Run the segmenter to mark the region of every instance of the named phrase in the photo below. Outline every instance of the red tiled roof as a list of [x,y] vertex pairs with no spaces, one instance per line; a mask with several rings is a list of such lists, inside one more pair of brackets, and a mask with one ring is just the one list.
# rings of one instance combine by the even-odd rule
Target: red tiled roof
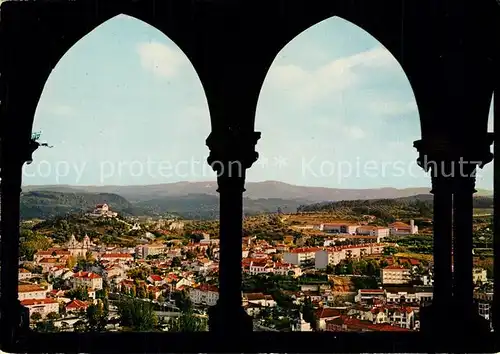
[[200,286],[195,289],[197,289],[204,292],[209,292],[209,291],[213,292],[217,292],[220,290],[217,287],[209,284],[201,284]]
[[288,252],[292,253],[312,253],[320,250],[323,248],[317,247],[310,247],[308,248],[299,248],[293,249]]
[[358,330],[366,329],[374,331],[390,331],[407,332],[411,331],[408,329],[390,325],[388,324],[374,324],[368,321],[364,321],[354,318],[350,318],[346,316],[342,316],[340,317],[326,322],[327,324],[344,325],[351,329],[360,329]]
[[131,258],[132,260],[133,256],[131,254],[127,253],[106,253],[108,254],[104,254],[101,256],[101,260],[103,258]]
[[326,318],[339,316],[341,315],[341,311],[336,309],[328,308],[324,308],[316,310],[316,314],[317,318],[321,319],[322,318]]
[[57,300],[50,298],[47,298],[43,299],[26,299],[21,301],[21,305],[26,306],[40,305],[51,304],[57,303]]
[[360,289],[360,292],[363,293],[379,293],[383,294],[384,292],[384,290],[382,289]]
[[66,308],[71,310],[72,309],[84,309],[88,307],[89,305],[88,303],[80,300],[75,299],[70,302],[70,303],[66,305]]
[[18,292],[21,293],[30,292],[34,292],[45,291],[45,289],[38,285],[32,284],[28,284],[24,285],[18,285]]
[[405,268],[401,265],[390,265],[382,269],[385,270],[398,270],[402,271],[407,270],[409,269]]
[[102,277],[98,275],[98,274],[90,272],[85,272],[81,271],[74,274],[73,277],[78,278],[94,279],[98,279]]

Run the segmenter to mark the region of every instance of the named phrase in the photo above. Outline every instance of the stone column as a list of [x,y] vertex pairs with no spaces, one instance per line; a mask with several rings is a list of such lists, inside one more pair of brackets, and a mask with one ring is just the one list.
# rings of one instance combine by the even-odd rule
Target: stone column
[[2,207],[1,212],[1,286],[2,330],[1,334],[3,349],[7,351],[21,330],[29,329],[29,312],[21,306],[18,297],[19,242],[20,204],[20,198],[22,178],[22,168],[26,160],[31,162],[31,154],[39,147],[38,143],[31,141],[24,147],[7,138],[2,142],[1,171],[1,179],[0,186]]
[[[448,144],[441,144],[441,146],[432,142],[429,144],[421,140],[415,142],[414,146],[419,151],[420,155],[417,161],[419,165],[427,172],[431,171],[432,188],[431,192],[434,196],[433,201],[433,259],[434,267],[433,271],[434,285],[433,303],[430,310],[424,312],[437,312],[445,308],[451,299],[452,295],[452,260],[451,256],[452,250],[452,177],[451,165],[445,157],[448,150]],[[428,317],[429,321],[422,319],[422,330],[426,331],[425,326],[431,326],[435,323],[432,319]]]
[[447,177],[439,167],[433,171],[431,192],[434,196],[433,201],[433,261],[434,265],[433,274],[434,285],[433,294],[433,307],[438,308],[443,308],[450,302],[452,295],[452,197],[452,193],[451,178]]
[[459,161],[454,175],[453,214],[454,227],[453,244],[453,263],[454,267],[453,286],[453,304],[454,308],[460,309],[456,323],[460,323],[455,330],[457,334],[461,334],[464,338],[468,336],[480,336],[489,332],[489,322],[479,315],[477,307],[474,302],[473,295],[474,288],[473,279],[473,257],[472,253],[473,245],[473,194],[476,192],[475,187],[475,174],[477,165],[483,162],[477,162],[485,159],[468,159],[468,161]]
[[207,140],[207,144],[210,149],[210,155],[207,161],[217,173],[218,189],[220,196],[220,252],[219,275],[219,299],[217,305],[212,308],[209,314],[209,329],[230,338],[231,333],[236,334],[253,330],[251,317],[247,315],[242,306],[242,234],[243,196],[246,170],[257,160],[258,155],[254,150],[261,133],[253,132],[248,133],[230,129],[223,133],[211,133]]
[[470,308],[473,302],[473,281],[472,277],[473,265],[473,257],[472,252],[473,244],[472,240],[473,234],[473,195],[476,191],[475,188],[475,179],[474,175],[476,167],[475,165],[460,164],[460,171],[456,171],[454,178],[453,217],[454,222],[453,235],[453,263],[454,267],[453,292],[455,299],[455,304],[464,310]]

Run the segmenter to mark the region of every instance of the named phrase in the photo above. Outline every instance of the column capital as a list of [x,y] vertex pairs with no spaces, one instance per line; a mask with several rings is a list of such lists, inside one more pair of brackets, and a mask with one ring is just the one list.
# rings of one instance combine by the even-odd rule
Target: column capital
[[452,168],[451,165],[462,164],[470,164],[481,168],[485,165],[493,160],[493,155],[490,150],[490,146],[493,144],[494,138],[493,133],[487,133],[484,139],[472,139],[469,141],[457,141],[446,138],[439,138],[435,137],[414,141],[414,147],[420,153],[416,163],[427,172],[437,165],[446,166],[444,169]]
[[255,150],[256,143],[260,139],[261,133],[252,131],[244,131],[234,128],[229,128],[224,131],[211,132],[209,136],[206,140],[206,144],[210,150],[210,154],[207,160],[208,164],[220,175],[227,175],[238,165],[239,170],[245,170],[251,167],[254,162],[257,161],[259,155]]

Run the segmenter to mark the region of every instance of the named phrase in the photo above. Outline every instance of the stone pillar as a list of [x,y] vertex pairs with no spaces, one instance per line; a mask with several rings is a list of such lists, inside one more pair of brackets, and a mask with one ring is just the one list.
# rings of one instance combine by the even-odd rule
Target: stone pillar
[[241,286],[242,282],[242,231],[243,197],[246,170],[257,160],[258,155],[255,151],[255,145],[260,137],[260,133],[254,132],[247,133],[231,129],[221,134],[212,132],[206,141],[210,149],[210,155],[207,161],[217,173],[218,189],[220,196],[220,252],[219,275],[219,299],[217,305],[212,308],[209,314],[209,329],[229,338],[231,334],[253,331],[252,318],[247,315],[242,306]]
[[480,162],[469,162],[460,160],[457,165],[454,177],[453,210],[454,231],[453,238],[453,263],[454,267],[453,286],[453,304],[454,308],[460,309],[456,323],[460,323],[454,331],[463,337],[472,336],[480,336],[489,332],[489,322],[479,315],[477,306],[475,305],[473,297],[474,288],[473,279],[473,257],[472,253],[473,245],[473,194],[476,192],[475,187],[475,177],[476,167]]
[[449,318],[449,322],[452,327],[447,333],[455,336],[455,340],[471,340],[487,332],[488,328],[487,322],[480,317],[473,303],[472,268],[472,236],[473,198],[475,179],[474,174],[477,165],[482,166],[492,160],[492,156],[489,150],[489,146],[492,142],[492,137],[488,136],[481,142],[473,142],[467,146],[460,144],[454,144],[449,141],[417,141],[414,145],[420,152],[419,164],[427,171],[432,170],[432,177],[434,200],[434,296],[433,303],[429,308],[422,309],[421,314],[422,331],[431,336],[444,334],[440,329],[442,318]]
[[460,171],[456,171],[454,178],[453,217],[454,222],[453,235],[453,263],[454,267],[453,292],[455,299],[455,304],[462,309],[471,308],[473,301],[473,281],[472,277],[473,265],[473,257],[472,252],[473,244],[472,240],[473,234],[473,195],[476,191],[474,173],[477,166],[461,164]]
[[431,193],[434,195],[433,200],[433,227],[434,231],[433,244],[433,261],[434,265],[433,276],[434,281],[433,298],[433,304],[435,308],[444,308],[449,302],[452,296],[452,197],[452,193],[451,178],[447,177],[439,167],[432,171],[432,188]]
[[431,171],[432,188],[431,192],[434,196],[433,201],[433,261],[434,265],[433,274],[434,281],[433,300],[431,307],[422,311],[422,331],[426,331],[433,332],[432,327],[435,324],[434,317],[446,310],[447,305],[451,299],[452,295],[452,206],[452,175],[451,166],[446,157],[448,149],[448,144],[444,143],[439,145],[434,142],[425,142],[421,140],[414,142],[414,147],[418,150],[420,155],[417,161],[419,165],[427,172]]
[[[22,167],[26,161],[31,161],[32,154],[39,146],[37,142],[31,141],[24,147],[7,137],[2,143],[1,170],[1,177],[0,188],[2,201],[1,216],[2,243],[1,252],[1,288],[2,330],[1,334],[3,349],[7,351],[21,331],[29,328],[29,320],[28,311],[22,307],[18,299],[19,241],[20,205],[20,197],[22,178]],[[4,152],[13,152],[8,154]]]

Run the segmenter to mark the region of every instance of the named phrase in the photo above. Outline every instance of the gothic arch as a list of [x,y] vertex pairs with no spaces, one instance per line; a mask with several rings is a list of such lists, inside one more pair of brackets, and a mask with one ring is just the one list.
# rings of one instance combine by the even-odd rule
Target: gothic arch
[[[3,37],[5,46],[12,48],[14,55],[3,57],[0,70],[5,81],[10,82],[9,89],[10,94],[2,105],[6,116],[10,115],[12,107],[16,107],[16,115],[24,117],[18,120],[16,127],[19,137],[23,136],[26,142],[31,136],[31,128],[40,96],[52,70],[65,54],[84,37],[103,24],[120,15],[126,15],[155,28],[172,41],[183,53],[194,69],[203,87],[203,75],[198,71],[199,63],[193,58],[192,37],[185,32],[192,24],[191,8],[175,1],[170,2],[169,7],[149,2],[124,2],[118,5],[111,1],[79,2],[75,3],[69,2],[40,3],[32,5],[25,3],[16,6],[9,2],[2,3],[2,9],[4,13],[15,11],[23,15],[16,22],[15,26],[24,27],[17,35],[16,41],[7,36]],[[17,97],[19,92],[30,99],[24,100],[22,112],[18,107],[20,102],[14,102],[10,97]],[[13,77],[30,77],[29,83],[14,85]],[[0,28],[10,26],[9,20],[13,17],[6,17],[2,19]],[[23,73],[16,72],[19,67],[23,67]],[[26,6],[27,11],[23,11],[22,6]]]
[[[412,140],[405,141],[410,153],[408,162],[413,164],[416,154],[411,145],[414,139],[419,139],[420,117],[414,92],[409,79],[400,63],[384,45],[362,28],[338,16],[333,16],[313,25],[299,34],[280,50],[269,67],[257,103],[255,128],[262,131],[264,142],[268,131],[261,125],[266,124],[267,129],[276,124],[282,126],[285,120],[292,125],[291,113],[283,115],[283,120],[278,123],[271,117],[259,116],[268,97],[272,85],[274,95],[291,90],[296,94],[295,99],[289,99],[294,108],[297,100],[309,94],[308,89],[311,85],[315,96],[325,96],[321,102],[315,101],[316,105],[311,104],[302,112],[309,117],[300,120],[306,125],[313,124],[316,120],[309,116],[309,111],[327,102],[335,102],[338,98],[338,104],[329,104],[329,108],[321,108],[323,116],[345,114],[345,109],[338,113],[335,107],[341,104],[344,95],[363,100],[367,104],[375,104],[372,109],[366,109],[366,114],[372,114],[373,109],[381,113],[373,113],[379,117],[386,115],[403,116],[412,122]],[[394,82],[400,90],[394,92],[377,94],[363,93],[363,88],[376,89],[380,84],[384,85],[387,81]],[[277,116],[287,104],[279,104],[274,97],[266,107],[278,107]],[[379,67],[384,74],[376,75],[376,83],[364,83],[376,72]],[[386,100],[386,104],[378,108],[377,100]],[[309,48],[304,41],[305,38],[314,42]],[[332,49],[328,45],[335,42],[342,43]],[[315,58],[316,50],[326,52],[320,53],[321,59]],[[317,152],[324,151],[326,147],[317,146]],[[333,123],[334,119],[325,116],[324,120]],[[349,45],[354,41],[361,41],[361,45]],[[299,49],[299,40],[301,49],[307,54],[301,55]],[[339,87],[331,89],[337,82],[341,83]],[[269,132],[273,139],[280,139]],[[346,110],[353,109],[347,103]],[[360,83],[355,80],[353,84],[348,81],[359,79]],[[300,63],[294,61],[298,55]],[[389,75],[390,79],[385,79],[383,75]],[[325,155],[334,152],[326,150]],[[327,68],[338,67],[335,71]],[[324,74],[317,75],[320,69]],[[315,87],[324,87],[317,91]],[[262,144],[258,150],[262,152]],[[358,127],[359,134],[363,134]],[[309,62],[315,62],[314,66]]]
[[[134,16],[121,13],[112,17],[106,16],[103,18],[98,18],[96,22],[89,26],[92,30],[88,31],[88,27],[82,27],[80,33],[72,32],[70,36],[65,36],[63,39],[62,44],[58,44],[50,55],[52,54],[50,65],[52,70],[47,72],[47,77],[42,87],[42,90],[37,101],[37,107],[39,106],[44,90],[51,77],[52,71],[56,69],[70,51],[78,46],[81,42],[83,40],[97,31],[104,26],[121,17],[132,21],[136,21],[147,25],[148,27],[157,31],[170,40],[176,48],[175,49],[181,52],[183,57],[181,60],[188,62],[190,67],[194,70],[196,78],[201,85],[201,86],[205,100],[205,105],[207,105],[203,83],[191,59],[181,47],[162,30],[157,27],[151,24],[151,21],[145,21]],[[207,110],[208,112],[208,106],[206,106]]]
[[[180,129],[179,135],[196,138],[196,155],[209,153],[199,150],[205,148],[202,142],[209,133],[209,112],[206,96],[200,78],[190,60],[176,44],[162,32],[143,21],[131,16],[120,14],[105,21],[83,37],[61,56],[47,79],[38,100],[32,127],[33,131],[42,130],[43,139],[49,141],[57,150],[63,138],[70,147],[72,142],[68,132],[81,124],[83,129],[90,135],[99,133],[97,128],[87,130],[85,126],[95,126],[87,122],[93,118],[79,115],[77,123],[71,113],[53,112],[47,104],[76,105],[76,111],[92,113],[97,107],[86,107],[79,103],[79,96],[91,106],[94,99],[85,92],[89,84],[94,85],[105,99],[109,91],[100,89],[103,84],[112,91],[115,85],[109,86],[112,79],[118,86],[119,82],[126,92],[133,91],[133,86],[141,81],[138,75],[147,76],[156,76],[171,85],[154,86],[153,97],[143,97],[135,104],[143,113],[148,109],[147,102],[157,102],[159,109],[168,112],[183,109],[184,105],[178,104],[173,100],[169,106],[168,100],[176,91],[177,85],[189,85],[192,98],[186,104],[195,103],[200,109],[200,113],[192,113],[204,120],[188,130],[189,122],[180,120],[176,117],[159,117],[158,108],[149,114],[130,116],[123,109],[111,107],[109,113],[113,115],[119,114],[123,118],[128,119],[140,129],[140,122],[159,122],[172,121],[174,130]],[[46,127],[42,126],[50,114],[67,116],[67,120]],[[118,43],[112,45],[119,54],[108,48],[101,48],[104,39]],[[103,121],[108,118],[95,110],[95,116]],[[73,140],[85,145],[85,140],[75,136]],[[163,95],[167,101],[155,99],[156,95]],[[115,94],[121,94],[123,90],[118,88]],[[67,99],[67,102],[57,102],[57,99]],[[146,46],[143,51],[139,46]],[[93,56],[93,51],[100,51]],[[117,68],[112,68],[115,61]],[[169,145],[162,148],[169,149]]]
[[[262,97],[262,91],[269,76],[270,71],[280,54],[284,49],[307,31],[318,26],[324,25],[330,21],[336,20],[343,21],[351,26],[364,32],[367,38],[370,38],[376,42],[390,54],[394,61],[398,66],[403,72],[407,82],[410,87],[420,121],[420,110],[418,96],[418,82],[414,87],[410,71],[406,68],[402,45],[393,38],[387,38],[387,33],[380,30],[382,28],[376,26],[365,19],[359,19],[359,22],[365,24],[367,28],[347,19],[349,16],[344,17],[339,15],[324,16],[324,12],[322,17],[318,18],[314,16],[305,23],[303,19],[308,17],[300,18],[303,20],[297,24],[292,25],[288,25],[281,35],[276,35],[273,48],[267,54],[267,61],[264,67],[265,75],[262,81],[256,105],[257,108]],[[356,17],[352,13],[350,17]]]

